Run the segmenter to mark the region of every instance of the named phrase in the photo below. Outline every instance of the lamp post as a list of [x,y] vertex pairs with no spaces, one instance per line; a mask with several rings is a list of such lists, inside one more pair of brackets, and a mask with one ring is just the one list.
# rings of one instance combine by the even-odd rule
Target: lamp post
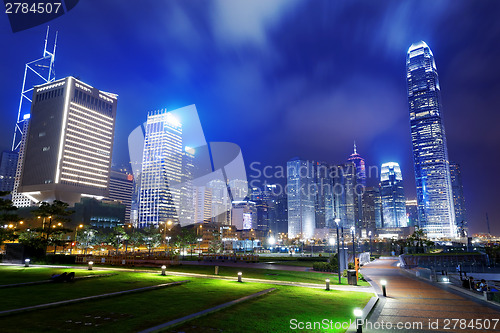
[[381,280],[380,283],[382,287],[383,296],[386,297],[386,289],[387,281],[385,280]]
[[167,249],[169,249],[169,242],[171,238],[171,236],[169,236],[165,237],[165,238],[167,242],[167,245],[166,252],[166,254],[168,250]]
[[[169,220],[165,223],[166,222],[162,222],[164,225],[163,235],[163,239],[165,240],[166,239],[166,235],[167,227],[170,233],[170,227],[168,226],[171,226],[172,222],[173,221]],[[164,242],[165,248],[165,256],[167,253],[167,244],[166,244],[164,240]]]
[[[75,239],[74,243],[76,247],[77,242],[77,238],[78,228],[82,229],[83,228],[83,224],[79,224],[81,225],[77,226],[77,228],[75,228]],[[73,247],[72,245],[70,252],[71,255],[72,253]]]
[[341,284],[341,278],[340,259],[340,249],[339,232],[339,228],[340,218],[336,218],[335,221],[337,229],[337,251],[338,269],[338,276],[339,284]]
[[372,231],[369,231],[369,238],[370,252],[370,256],[372,253]]
[[354,309],[354,313],[356,324],[356,332],[358,333],[362,333],[362,318],[363,312],[360,308],[356,308]]
[[201,253],[201,242],[204,240],[202,238],[198,238],[197,240],[199,244],[199,250]]
[[355,265],[355,259],[356,255],[355,248],[355,227],[353,226],[349,229],[351,229],[352,238],[353,248],[353,262]]

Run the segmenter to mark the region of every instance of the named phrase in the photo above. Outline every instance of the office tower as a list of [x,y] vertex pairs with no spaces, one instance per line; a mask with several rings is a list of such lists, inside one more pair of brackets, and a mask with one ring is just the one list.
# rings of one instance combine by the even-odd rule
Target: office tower
[[408,226],[413,227],[419,227],[418,214],[418,207],[417,200],[406,200],[406,211],[408,222]]
[[284,234],[288,233],[288,202],[286,192],[281,194],[275,197],[274,205],[270,209],[270,227],[273,235]]
[[381,216],[381,206],[380,189],[377,187],[366,187],[362,198],[363,205],[362,224],[361,228],[374,232],[378,228],[382,227]]
[[465,200],[463,192],[463,187],[462,182],[461,169],[459,164],[450,162],[450,175],[452,187],[453,199],[455,214],[456,224],[460,232],[460,236],[465,236],[464,232],[468,231],[467,230],[467,222],[466,215]]
[[416,184],[419,220],[428,237],[433,239],[440,238],[450,238],[458,236],[454,210],[446,139],[442,116],[440,89],[438,75],[433,54],[425,42],[422,41],[411,45],[408,51],[406,61],[409,110]]
[[380,191],[382,203],[383,217],[383,227],[388,228],[407,227],[406,204],[406,200],[404,194],[402,175],[399,164],[394,162],[383,163],[381,170],[381,180]]
[[354,164],[356,168],[356,172],[357,184],[364,186],[362,187],[366,187],[366,170],[365,161],[357,152],[356,142],[355,144],[354,142],[354,150],[353,152],[348,159],[348,162],[354,163]]
[[15,177],[14,184],[12,192],[12,197],[13,205],[19,208],[22,207],[27,207],[36,206],[36,202],[24,195],[18,192],[19,189],[23,167],[23,163],[26,145],[26,140],[28,131],[29,123],[29,116],[22,124],[21,137],[19,143],[19,151]]
[[[16,172],[18,157],[18,153],[11,151],[3,151],[1,156],[0,163],[0,191],[6,191],[11,192],[13,191]],[[11,196],[9,194],[9,199]]]
[[61,200],[71,205],[80,201],[81,196],[86,196],[102,198],[108,195],[109,178],[116,112],[117,95],[101,91],[73,77],[69,77],[34,87],[29,125],[27,133],[18,192],[36,201],[44,201]]
[[178,212],[179,216],[179,220],[182,226],[190,225],[195,223],[194,216],[194,199],[192,194],[193,192],[193,185],[194,161],[195,149],[187,146],[185,146],[182,155],[181,182],[180,187],[179,210]]
[[296,158],[287,162],[287,177],[288,211],[288,239],[299,237],[301,239],[309,239],[314,236],[315,228],[315,221],[316,193],[314,190],[315,182],[314,184],[313,162]]
[[334,209],[333,184],[334,180],[332,176],[333,172],[331,166],[323,162],[313,162],[314,167],[313,170],[313,180],[316,188],[315,199],[315,228],[317,229],[334,228]]
[[245,200],[245,199],[249,193],[248,185],[248,181],[246,180],[239,179],[236,179],[229,181],[229,186],[231,194],[231,199],[234,201],[238,201]]
[[131,216],[131,210],[132,196],[134,188],[134,183],[132,175],[121,171],[111,170],[110,174],[109,189],[109,199],[121,202],[125,207],[125,215],[123,223],[132,223]]
[[231,202],[228,195],[227,188],[225,182],[219,179],[214,179],[207,183],[207,188],[211,189],[211,199],[209,203],[210,207],[211,215],[211,222],[226,225],[230,225],[230,220]]
[[213,217],[212,208],[212,193],[213,189],[207,186],[194,186],[193,189],[194,218],[195,223],[208,223],[212,222],[212,215]]
[[257,229],[257,211],[256,204],[251,201],[232,201],[231,218],[231,225],[235,227],[238,230],[244,230]]
[[152,112],[148,115],[145,132],[144,146],[141,177],[141,185],[139,203],[139,226],[143,227],[152,225],[158,227],[160,223],[171,221],[175,223],[180,222],[178,213],[180,200],[180,186],[182,178],[183,151],[182,138],[182,125],[175,116],[163,110]]
[[98,228],[112,228],[122,226],[126,223],[125,217],[126,211],[126,206],[122,203],[105,199],[101,200],[96,200],[95,198],[83,197],[80,202],[74,204],[74,213],[71,217],[74,226],[75,225],[83,224]]
[[334,182],[335,212],[336,217],[340,218],[340,225],[348,229],[355,225],[357,232],[361,224],[359,206],[359,198],[362,194],[362,191],[358,191],[356,174],[357,170],[354,163],[350,162],[342,165],[338,165],[335,170]]

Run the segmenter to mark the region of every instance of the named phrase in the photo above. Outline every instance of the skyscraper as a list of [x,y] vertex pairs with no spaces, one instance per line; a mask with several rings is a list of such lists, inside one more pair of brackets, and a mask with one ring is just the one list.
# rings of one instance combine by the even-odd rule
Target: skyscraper
[[463,192],[463,186],[462,182],[461,169],[459,163],[450,163],[450,172],[452,188],[453,198],[455,213],[456,222],[457,226],[460,230],[462,237],[467,228],[466,210],[465,205],[465,200]]
[[448,238],[457,236],[457,230],[452,195],[448,155],[445,132],[443,125],[438,75],[433,53],[424,41],[412,44],[408,50],[406,61],[409,109],[415,174],[417,193],[418,211],[420,223],[430,238]]
[[118,201],[124,205],[125,205],[125,217],[123,223],[131,223],[131,208],[133,189],[133,184],[134,184],[132,175],[121,171],[111,170],[110,174],[109,189],[109,199]]
[[354,143],[354,148],[353,152],[348,159],[349,162],[354,163],[354,164],[356,168],[356,172],[357,184],[364,186],[362,187],[366,187],[366,171],[365,160],[358,154],[357,149],[356,143]]
[[18,153],[11,151],[3,151],[1,155],[0,164],[0,191],[5,191],[12,192],[14,185],[15,178],[18,158]]
[[182,144],[182,125],[176,117],[165,110],[161,110],[148,115],[145,133],[144,147],[141,177],[141,185],[139,203],[139,226],[157,226],[168,221],[179,223],[180,186],[182,178],[183,151]]
[[26,140],[18,191],[36,201],[51,201],[56,199],[72,204],[80,201],[81,196],[104,197],[108,195],[109,178],[116,112],[117,95],[101,91],[73,77],[69,77],[35,87],[33,94],[30,120]]
[[381,182],[380,191],[382,203],[383,217],[383,228],[407,227],[406,202],[403,186],[401,170],[398,163],[392,162],[382,164],[381,172]]
[[287,183],[288,205],[288,238],[290,239],[298,237],[302,239],[309,239],[314,236],[315,228],[315,212],[316,194],[313,190],[314,184],[313,172],[314,164],[310,161],[295,158],[287,162]]
[[382,226],[381,217],[381,208],[380,189],[377,187],[367,187],[363,193],[362,197],[363,205],[363,219],[362,228],[368,231],[374,231]]

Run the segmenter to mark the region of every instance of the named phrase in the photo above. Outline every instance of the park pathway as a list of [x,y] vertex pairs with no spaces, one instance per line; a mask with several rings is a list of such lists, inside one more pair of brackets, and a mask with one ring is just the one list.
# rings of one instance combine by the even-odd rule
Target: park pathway
[[[465,295],[443,289],[432,284],[404,274],[397,265],[398,259],[379,259],[363,267],[361,271],[366,278],[370,279],[380,298],[368,320],[371,324],[371,330],[369,324],[363,327],[363,332],[475,332],[479,331],[494,332],[500,332],[500,312],[490,307],[485,303]],[[383,297],[380,283],[381,279],[387,281],[387,297]],[[486,325],[490,322],[490,328],[486,330],[479,328],[480,324]],[[399,322],[400,327],[396,328]],[[387,326],[392,324],[392,328]]]

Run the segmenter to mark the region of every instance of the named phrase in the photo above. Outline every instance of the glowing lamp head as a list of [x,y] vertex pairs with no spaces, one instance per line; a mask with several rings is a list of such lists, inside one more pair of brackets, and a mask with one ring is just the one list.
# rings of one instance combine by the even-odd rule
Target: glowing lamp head
[[29,263],[30,261],[30,259],[25,259],[25,263]]
[[382,286],[386,286],[387,285],[387,281],[385,280],[381,280],[380,282]]
[[160,269],[166,269],[166,266],[164,265],[160,267],[162,268]]
[[242,272],[238,272],[238,276],[242,276]]
[[354,311],[354,316],[358,318],[362,317],[363,313],[363,311],[359,308],[355,308]]
[[330,283],[330,279],[325,279],[326,284],[327,283]]
[[93,261],[89,261],[88,263],[89,265],[93,265]]

